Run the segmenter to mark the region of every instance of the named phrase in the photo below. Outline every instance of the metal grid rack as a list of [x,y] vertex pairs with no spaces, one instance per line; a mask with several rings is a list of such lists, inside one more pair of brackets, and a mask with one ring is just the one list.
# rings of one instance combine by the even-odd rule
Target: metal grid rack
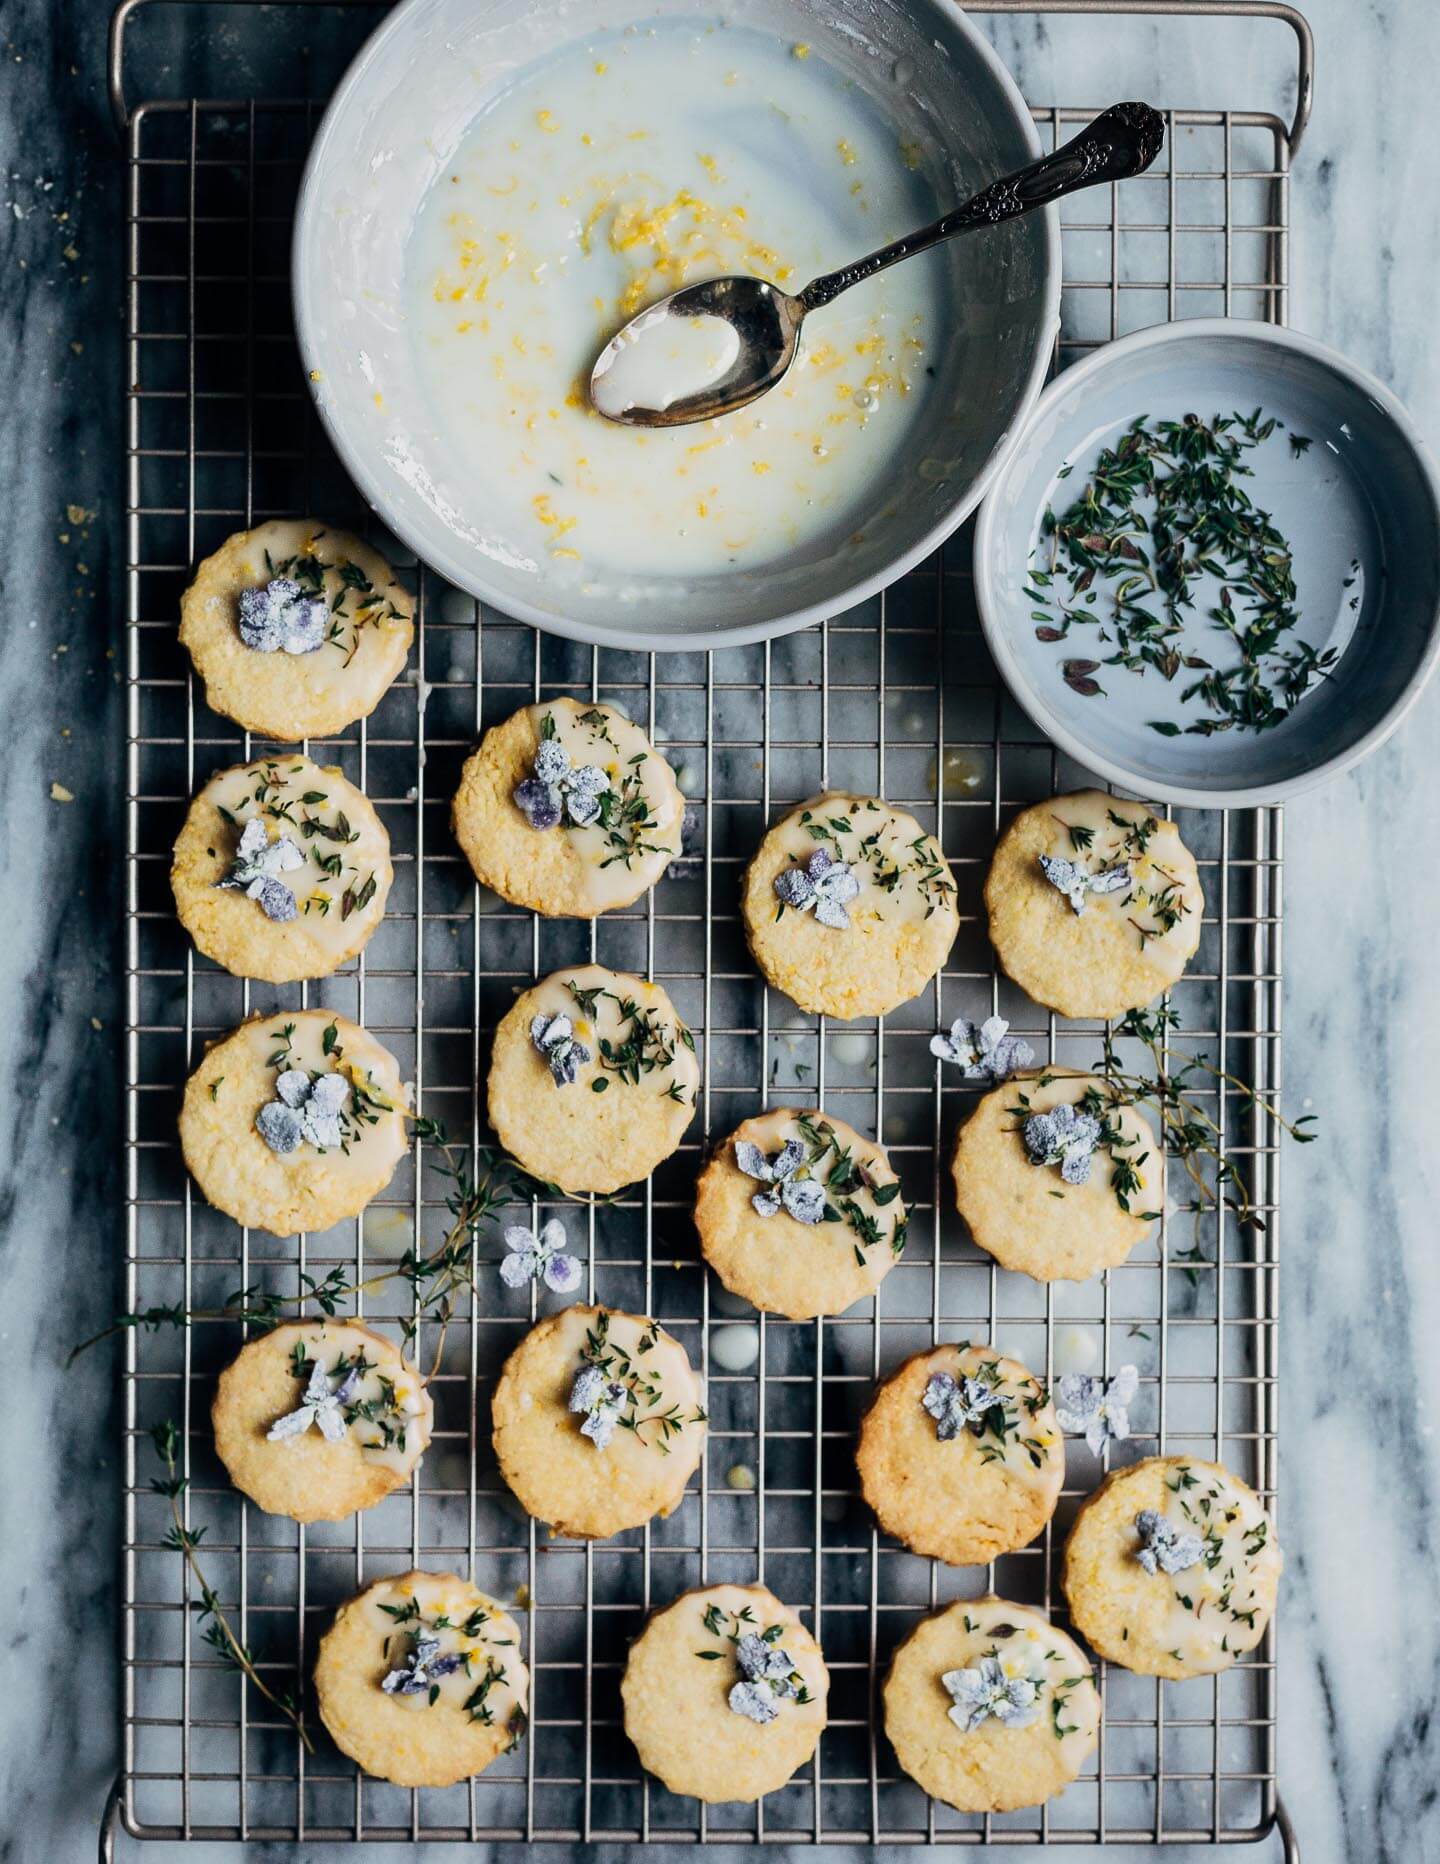
[[[677,1158],[615,1204],[558,1209],[587,1258],[587,1295],[657,1315],[706,1371],[713,1426],[705,1464],[674,1516],[597,1546],[553,1540],[515,1509],[488,1451],[487,1391],[532,1310],[495,1280],[450,1326],[436,1382],[438,1432],[413,1488],[344,1523],[306,1529],[252,1510],[228,1486],[208,1438],[210,1381],[242,1341],[229,1321],[125,1336],[124,1763],[116,1801],[128,1831],[150,1837],[1049,1843],[1224,1841],[1261,1836],[1277,1819],[1275,1634],[1226,1676],[1176,1685],[1104,1670],[1105,1725],[1096,1763],[1049,1808],[1001,1817],[963,1817],[931,1802],[898,1771],[874,1710],[889,1651],[933,1604],[989,1589],[1064,1614],[1054,1575],[1067,1522],[1101,1471],[1072,1441],[1060,1514],[1039,1542],[986,1570],[942,1568],[885,1541],[855,1492],[852,1431],[875,1378],[935,1339],[992,1338],[1046,1376],[1072,1365],[1137,1363],[1144,1379],[1125,1459],[1162,1450],[1218,1455],[1273,1503],[1276,1485],[1277,1133],[1238,1093],[1212,1101],[1268,1225],[1263,1235],[1171,1214],[1129,1263],[1079,1287],[1004,1274],[966,1238],[942,1188],[947,1152],[972,1091],[939,1076],[926,1039],[957,1014],[1007,1013],[1044,1055],[1084,1066],[1098,1060],[1098,1031],[1045,1018],[992,968],[979,895],[995,834],[1017,808],[1082,778],[1017,712],[987,659],[973,610],[967,533],[864,608],[764,647],[659,657],[584,648],[487,614],[390,544],[420,594],[413,670],[360,728],[307,748],[367,790],[392,836],[397,879],[386,919],[362,958],[331,980],[285,989],[239,983],[197,958],[172,915],[167,854],[189,796],[213,769],[251,755],[249,738],[203,707],[174,634],[188,567],[231,531],[271,516],[319,513],[377,535],[316,429],[293,353],[286,280],[290,213],[314,106],[193,99],[141,105],[130,118],[127,850],[126,1306],[212,1307],[246,1283],[295,1295],[298,1274],[343,1265],[357,1283],[444,1229],[443,1185],[421,1156],[355,1224],[281,1243],[240,1230],[193,1194],[175,1140],[180,1088],[206,1042],[253,1010],[322,1003],[354,1015],[396,1052],[421,1104],[462,1140],[481,1137],[475,1083],[495,1021],[533,976],[591,957],[661,979],[696,1032],[704,1067],[699,1113]],[[362,1778],[322,1738],[314,1759],[199,1638],[194,1590],[170,1549],[148,1428],[168,1415],[183,1429],[189,1523],[203,1527],[206,1572],[268,1678],[304,1676],[332,1609],[362,1582],[412,1564],[462,1571],[517,1609],[533,1679],[533,1729],[518,1751],[467,1786],[414,1793]],[[476,734],[531,698],[568,692],[620,703],[661,741],[693,803],[685,858],[644,904],[589,925],[537,920],[476,889],[448,831],[448,798]],[[737,917],[738,876],[767,824],[790,803],[828,784],[888,795],[938,832],[955,868],[964,923],[946,971],[919,1000],[878,1023],[833,1028],[765,990],[748,961]],[[1065,205],[1063,357],[1161,317],[1212,312],[1285,320],[1288,162],[1308,104],[1308,32],[1289,8],[1234,7],[1287,19],[1300,41],[1300,109],[1293,128],[1263,111],[1175,110],[1157,173]],[[803,1326],[759,1316],[757,1363],[735,1374],[710,1367],[715,1330],[758,1324],[706,1276],[687,1217],[704,1148],[762,1105],[799,1099],[827,1106],[889,1145],[913,1212],[910,1247],[874,1303]],[[763,1580],[799,1608],[822,1641],[832,1677],[832,1720],[813,1766],[757,1806],[703,1809],[644,1777],[619,1725],[618,1673],[646,1611],[703,1579]],[[1272,1094],[1280,1078],[1281,814],[1180,812],[1208,897],[1201,952],[1173,999],[1190,1046]],[[1044,107],[1034,116],[1052,145],[1091,111]],[[392,1282],[359,1297],[368,1318],[402,1311]]]

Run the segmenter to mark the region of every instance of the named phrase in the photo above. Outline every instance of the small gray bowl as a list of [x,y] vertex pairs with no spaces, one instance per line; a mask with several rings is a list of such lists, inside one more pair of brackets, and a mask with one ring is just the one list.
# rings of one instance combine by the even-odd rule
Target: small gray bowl
[[[1374,378],[1312,339],[1286,329],[1234,320],[1196,319],[1149,328],[1103,348],[1059,376],[1046,390],[982,508],[974,544],[977,604],[989,646],[1012,693],[1042,731],[1095,772],[1130,791],[1196,807],[1240,807],[1277,802],[1356,764],[1390,734],[1414,703],[1440,655],[1440,476],[1414,424],[1396,398]],[[1113,650],[1090,625],[1074,625],[1062,645],[1037,638],[1036,603],[1026,592],[1033,564],[1046,565],[1041,526],[1047,505],[1059,512],[1080,493],[1102,447],[1114,444],[1134,419],[1246,413],[1258,408],[1284,425],[1248,456],[1255,474],[1246,486],[1256,504],[1270,511],[1293,552],[1301,638],[1338,654],[1329,677],[1312,687],[1282,724],[1260,732],[1231,729],[1203,737],[1183,731],[1204,709],[1179,698],[1193,671],[1166,682],[1159,672],[1102,666],[1095,676],[1104,692],[1087,695],[1066,682],[1061,666],[1069,657],[1103,661]],[[1186,626],[1184,649],[1202,653],[1217,634],[1199,604]],[[1161,735],[1156,720],[1181,725],[1180,735]],[[1292,434],[1310,442],[1300,451],[1286,444]],[[1215,662],[1233,660],[1221,643]]]

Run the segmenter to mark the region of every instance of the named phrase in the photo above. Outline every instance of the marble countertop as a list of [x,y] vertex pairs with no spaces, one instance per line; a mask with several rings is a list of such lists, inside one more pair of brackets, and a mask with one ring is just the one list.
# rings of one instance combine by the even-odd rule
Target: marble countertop
[[[0,61],[0,362],[9,402],[0,436],[0,560],[7,610],[0,637],[5,935],[0,956],[0,1024],[12,1031],[12,1086],[0,1124],[0,1218],[6,1290],[0,1318],[12,1439],[0,1502],[5,1686],[0,1705],[0,1856],[58,1864],[92,1857],[100,1808],[117,1764],[115,1646],[117,1507],[113,1365],[100,1353],[64,1374],[64,1346],[118,1306],[118,893],[122,507],[122,172],[104,101],[105,5],[94,0],[11,0]],[[1395,739],[1357,772],[1287,810],[1286,1073],[1293,1112],[1314,1106],[1323,1138],[1287,1168],[1282,1315],[1282,1523],[1289,1557],[1284,1603],[1279,1776],[1309,1864],[1417,1864],[1440,1858],[1440,1457],[1433,1386],[1440,1321],[1440,1157],[1422,1073],[1440,1026],[1433,961],[1440,869],[1433,857],[1440,686],[1433,687]],[[1440,13],[1426,0],[1309,0],[1318,46],[1317,109],[1294,179],[1291,322],[1343,348],[1406,399],[1433,443],[1440,442],[1440,354],[1433,332],[1440,231],[1440,125],[1432,90],[1440,59]],[[1290,50],[1280,26],[1162,20],[1113,22],[993,21],[993,34],[1028,95],[1101,104],[1168,73],[1157,101],[1211,102],[1216,59],[1244,74],[1258,102],[1281,98]],[[325,82],[345,41],[327,8],[247,38],[244,17],[210,10],[202,37],[182,37],[169,9],[146,29],[166,81],[210,89]],[[341,1851],[308,1845],[275,1857],[338,1858]]]

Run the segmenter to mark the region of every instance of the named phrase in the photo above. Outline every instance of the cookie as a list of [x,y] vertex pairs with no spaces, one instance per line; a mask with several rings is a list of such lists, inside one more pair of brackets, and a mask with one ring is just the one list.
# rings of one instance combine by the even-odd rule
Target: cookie
[[693,1038],[661,986],[592,963],[554,974],[522,994],[497,1027],[488,1081],[489,1119],[503,1146],[533,1175],[570,1193],[608,1193],[644,1178],[678,1147],[695,1110],[700,1074]]
[[319,1320],[284,1324],[250,1341],[220,1377],[212,1411],[216,1450],[234,1485],[265,1511],[304,1522],[341,1519],[371,1507],[408,1482],[431,1439],[434,1404],[420,1376],[391,1339],[356,1321]]
[[961,1812],[1004,1812],[1045,1803],[1075,1779],[1097,1743],[1101,1706],[1089,1664],[1075,1643],[1037,1611],[993,1596],[957,1602],[922,1620],[896,1651],[883,1690],[885,1730],[902,1768],[928,1794]]
[[310,521],[275,520],[234,535],[200,565],[181,602],[180,642],[188,649],[211,709],[268,738],[289,740],[332,735],[370,714],[405,665],[413,635],[413,601],[383,557],[350,534]]
[[295,754],[265,758],[219,772],[197,793],[175,844],[171,875],[178,916],[201,952],[233,974],[277,983],[328,976],[361,950],[382,918],[393,877],[388,835],[367,798],[338,771]]
[[754,1801],[784,1785],[813,1756],[825,1725],[829,1679],[820,1647],[795,1613],[764,1587],[718,1584],[690,1590],[651,1618],[630,1651],[621,1685],[625,1729],[645,1768],[673,1792],[710,1803]]
[[320,1717],[337,1747],[371,1776],[403,1786],[446,1786],[478,1774],[517,1744],[526,1729],[529,1682],[516,1623],[494,1600],[457,1575],[415,1571],[375,1581],[341,1607],[319,1646],[314,1675]]
[[916,1553],[957,1565],[983,1564],[1035,1540],[1053,1515],[1065,1473],[1064,1440],[1043,1384],[1021,1363],[987,1346],[944,1345],[912,1356],[879,1387],[862,1422],[856,1459],[863,1493],[884,1529]]
[[1040,1281],[1081,1280],[1120,1263],[1149,1235],[1164,1202],[1164,1159],[1150,1124],[1133,1106],[1117,1104],[1101,1075],[1052,1070],[1021,1071],[981,1098],[958,1134],[951,1166],[957,1207],[975,1242],[1002,1265]]
[[360,1212],[388,1183],[408,1146],[404,1090],[395,1058],[360,1026],[329,1010],[288,1010],[251,1018],[210,1048],[187,1082],[179,1125],[184,1160],[209,1203],[241,1223],[283,1237],[300,1230],[321,1231]]
[[1218,1464],[1190,1457],[1155,1457],[1113,1472],[1080,1509],[1065,1548],[1062,1582],[1074,1625],[1101,1657],[1142,1674],[1179,1679],[1222,1671],[1261,1641],[1275,1609],[1283,1560],[1274,1525],[1253,1490]]
[[492,1405],[493,1444],[502,1474],[526,1511],[565,1537],[602,1539],[675,1510],[703,1452],[707,1424],[702,1388],[682,1346],[651,1319],[578,1303],[541,1321],[510,1354],[496,1387]]
[[669,767],[639,727],[612,707],[562,698],[526,707],[489,731],[465,765],[452,810],[454,832],[479,881],[512,903],[549,916],[588,918],[633,903],[658,881],[680,850],[685,801]]
[[1022,811],[998,842],[985,887],[991,941],[1002,968],[1036,1001],[1071,1018],[1109,1018],[1148,1004],[1178,981],[1199,945],[1204,901],[1195,860],[1182,842],[1175,823],[1142,804],[1089,790],[1058,796]]
[[909,814],[876,799],[829,791],[801,805],[769,831],[746,872],[742,898],[743,919],[752,955],[769,982],[804,1010],[845,1020],[884,1014],[917,995],[942,967],[959,927],[955,886],[940,846]]
[[844,1122],[818,1111],[781,1108],[744,1122],[717,1150],[699,1179],[694,1216],[704,1255],[727,1289],[762,1310],[798,1320],[839,1313],[873,1294],[905,1247],[908,1220],[896,1176],[884,1148],[863,1138]]

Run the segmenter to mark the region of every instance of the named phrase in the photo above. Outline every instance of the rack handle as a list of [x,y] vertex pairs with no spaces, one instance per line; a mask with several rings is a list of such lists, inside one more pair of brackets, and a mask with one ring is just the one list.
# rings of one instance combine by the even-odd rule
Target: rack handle
[[[1257,18],[1273,18],[1290,26],[1297,40],[1297,103],[1287,134],[1291,156],[1297,151],[1310,119],[1313,100],[1314,40],[1308,21],[1296,8],[1279,0],[1037,0],[967,0],[970,12],[991,15],[1051,13],[1107,15]],[[129,132],[131,117],[124,93],[124,53],[127,28],[133,16],[150,4],[193,4],[195,0],[118,0],[111,17],[108,38],[108,91],[111,114],[117,135],[122,141]],[[262,5],[267,0],[214,0],[214,4]],[[357,5],[386,6],[391,0],[354,0]],[[322,5],[334,0],[288,0],[289,4]]]
[[1296,40],[1297,70],[1297,102],[1286,136],[1291,156],[1297,151],[1309,122],[1313,103],[1314,71],[1314,37],[1307,18],[1295,7],[1280,0],[965,0],[967,12],[994,16],[1034,14],[1167,17],[1200,17],[1277,20],[1291,27]]

